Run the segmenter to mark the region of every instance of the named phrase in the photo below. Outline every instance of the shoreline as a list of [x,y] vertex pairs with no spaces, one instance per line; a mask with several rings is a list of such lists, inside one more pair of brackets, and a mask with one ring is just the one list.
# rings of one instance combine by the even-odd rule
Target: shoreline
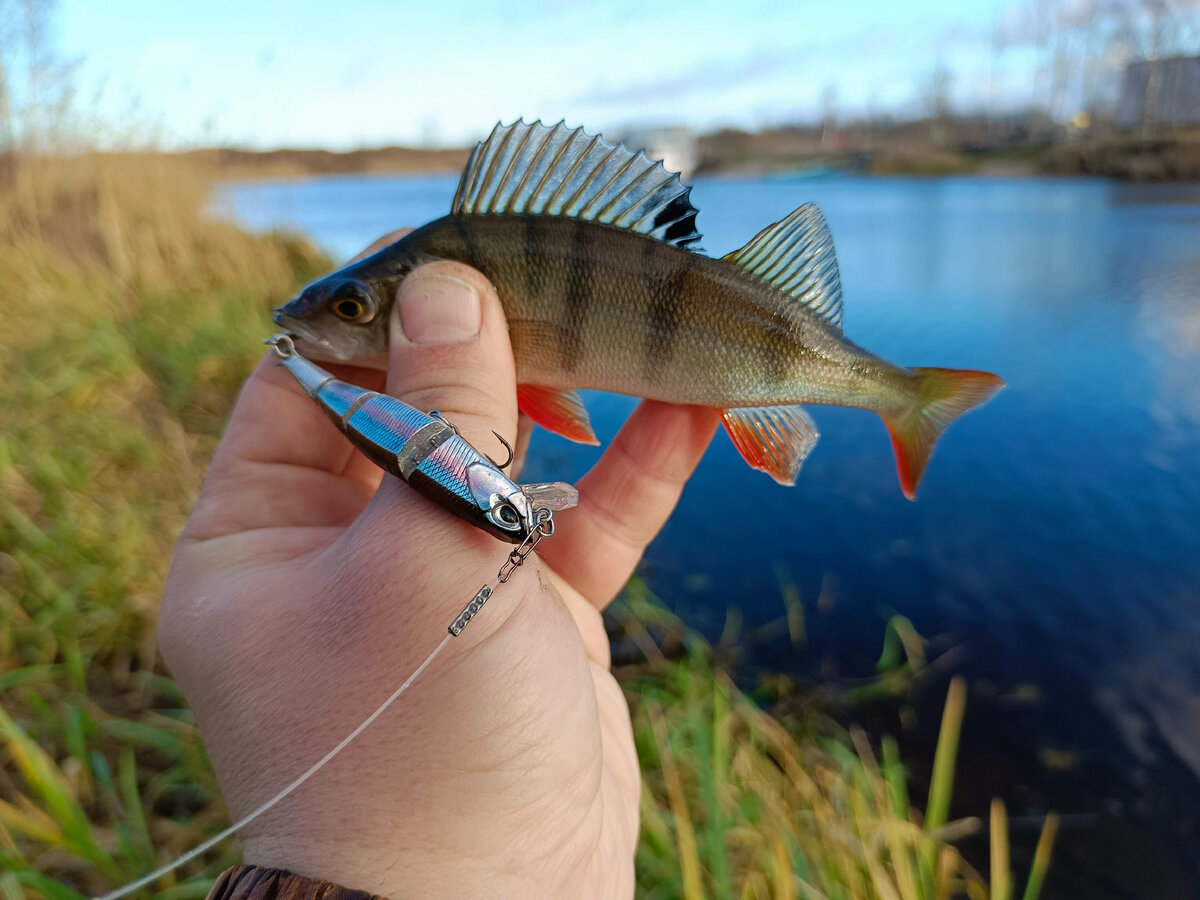
[[[850,175],[888,176],[1063,177],[1100,177],[1128,183],[1200,183],[1200,131],[1183,131],[1166,137],[1143,139],[1120,135],[1020,144],[985,144],[960,135],[957,140],[935,143],[908,135],[878,139],[858,135],[834,148],[823,146],[819,135],[800,130],[756,133],[727,132],[695,138],[696,166],[683,173],[685,180],[695,175],[795,179]],[[271,180],[300,180],[333,175],[429,176],[460,173],[470,153],[470,148],[429,148],[392,146],[344,151],[296,148],[254,150],[224,147],[181,151],[99,152],[80,154],[80,158],[139,161],[154,159],[184,162],[204,170],[210,178],[224,182]]]

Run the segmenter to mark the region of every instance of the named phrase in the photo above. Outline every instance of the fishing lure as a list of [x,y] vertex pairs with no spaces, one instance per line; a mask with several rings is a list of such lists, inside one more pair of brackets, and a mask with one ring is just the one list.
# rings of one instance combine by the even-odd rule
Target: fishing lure
[[194,860],[270,810],[315,775],[399,699],[452,640],[459,636],[501,584],[506,583],[540,543],[555,532],[554,512],[577,505],[579,492],[570,484],[559,482],[518,485],[502,472],[513,459],[512,447],[496,433],[510,454],[502,465],[476,450],[437,410],[426,414],[400,400],[346,383],[297,353],[292,336],[283,333],[268,340],[279,360],[301,387],[334,421],[354,446],[384,470],[400,478],[433,501],[486,532],[517,545],[508,554],[492,581],[480,588],[449,625],[441,641],[399,687],[362,722],[312,766],[261,805],[219,833],[156,870],[96,899],[118,900]]
[[501,539],[518,544],[528,539],[538,526],[537,509],[556,511],[574,506],[579,498],[575,487],[563,482],[518,485],[502,472],[513,459],[512,447],[498,434],[493,432],[508,452],[508,459],[501,465],[477,450],[436,410],[427,414],[396,398],[361,388],[339,379],[299,354],[290,335],[282,334],[268,340],[284,367],[348,438],[372,462],[459,517]]

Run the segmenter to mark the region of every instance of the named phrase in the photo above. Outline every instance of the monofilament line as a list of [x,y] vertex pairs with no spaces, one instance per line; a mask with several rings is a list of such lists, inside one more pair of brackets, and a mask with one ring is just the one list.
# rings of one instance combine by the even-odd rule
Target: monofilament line
[[268,800],[251,812],[225,829],[173,861],[146,875],[109,893],[100,896],[97,900],[116,900],[152,883],[210,850],[274,807],[301,786],[335,757],[388,709],[415,681],[434,660],[455,635],[448,633],[416,670],[369,716],[323,757],[306,771]]

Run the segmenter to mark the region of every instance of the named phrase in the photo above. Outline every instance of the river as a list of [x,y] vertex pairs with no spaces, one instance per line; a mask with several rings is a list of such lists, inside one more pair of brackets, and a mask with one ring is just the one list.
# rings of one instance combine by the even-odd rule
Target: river
[[[647,554],[644,573],[651,587],[696,627],[718,634],[730,607],[740,607],[746,633],[782,617],[781,579],[798,587],[805,607],[806,642],[794,647],[784,631],[768,629],[748,650],[754,664],[777,670],[853,677],[871,673],[888,615],[902,612],[944,657],[944,668],[915,701],[918,724],[904,738],[913,754],[927,753],[949,671],[967,674],[972,686],[958,782],[958,812],[984,813],[991,794],[1005,796],[1021,847],[1036,835],[1020,824],[1053,807],[1069,815],[1047,889],[1052,896],[1200,897],[1195,848],[1200,840],[1200,186],[1136,186],[1084,179],[893,178],[728,179],[697,178],[693,195],[707,253],[724,254],[807,200],[823,207],[837,244],[845,297],[845,333],[856,342],[900,364],[988,369],[1006,378],[1008,389],[952,427],[939,446],[914,504],[901,496],[884,426],[869,412],[812,406],[822,437],[794,489],[784,489],[743,464],[726,436],[718,435],[672,520]],[[448,211],[454,177],[337,176],[318,179],[230,184],[218,195],[219,208],[252,228],[296,228],[342,259],[396,227],[423,223]],[[535,438],[527,478],[577,478],[599,453],[543,433]],[[606,445],[635,401],[612,394],[586,396],[597,434]]]

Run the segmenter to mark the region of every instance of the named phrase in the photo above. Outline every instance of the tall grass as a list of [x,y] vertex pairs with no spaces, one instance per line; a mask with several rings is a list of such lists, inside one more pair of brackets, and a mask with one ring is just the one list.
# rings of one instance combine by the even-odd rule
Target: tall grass
[[[806,703],[802,717],[775,718],[755,704],[714,661],[712,650],[634,584],[622,599],[618,614],[622,627],[640,646],[645,661],[618,671],[633,710],[635,736],[643,771],[642,834],[637,856],[639,897],[886,898],[890,900],[931,900],[954,897],[1007,898],[1015,876],[1009,867],[1004,814],[993,811],[991,885],[955,848],[952,842],[984,827],[975,817],[951,822],[947,817],[953,786],[953,760],[965,703],[965,683],[953,679],[944,712],[929,803],[923,814],[910,803],[906,776],[895,742],[885,738],[876,749],[861,730],[842,727],[817,703]],[[1037,862],[1026,883],[1026,900],[1039,896],[1057,821],[1053,816],[1047,821]],[[671,635],[684,651],[668,661],[651,632]]]
[[[166,561],[238,385],[261,350],[265,310],[325,264],[304,242],[280,237],[253,237],[204,217],[209,184],[203,172],[157,159],[111,168],[100,157],[69,160],[24,160],[0,204],[0,676],[0,865],[7,897],[20,887],[32,896],[67,897],[117,884],[191,844],[225,817],[211,773],[182,697],[156,661],[154,621]],[[200,883],[174,895],[203,895]]]
[[[208,173],[178,160],[91,157],[21,161],[0,205],[0,897],[79,898],[124,883],[183,852],[225,824],[226,817],[206,756],[180,692],[157,660],[153,625],[166,562],[239,384],[261,351],[267,310],[327,265],[305,242],[283,236],[253,236],[207,218]],[[895,743],[875,746],[816,711],[786,722],[766,714],[735,686],[700,639],[634,591],[623,606],[625,627],[644,649],[644,660],[620,673],[631,703],[645,783],[637,884],[645,897],[985,897],[989,889],[948,840],[977,823],[947,822],[961,699],[949,703],[933,798],[924,818],[912,807]],[[226,846],[143,896],[202,897],[217,871],[236,860],[235,848]],[[1025,897],[1036,897],[1053,835],[1048,829]],[[669,661],[657,649],[650,630],[683,643],[688,652]]]

